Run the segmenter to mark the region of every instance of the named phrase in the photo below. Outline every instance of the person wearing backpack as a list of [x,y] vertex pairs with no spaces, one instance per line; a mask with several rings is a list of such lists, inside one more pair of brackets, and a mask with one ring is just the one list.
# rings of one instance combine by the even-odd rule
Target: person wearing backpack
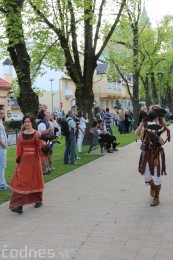
[[[75,164],[75,160],[76,146],[76,140],[75,133],[77,129],[76,126],[76,124],[73,118],[74,118],[74,113],[71,109],[68,113],[68,118],[67,116],[66,120],[68,124],[69,132],[66,136],[66,146],[64,154],[64,164],[69,164],[67,163],[74,164]],[[70,162],[69,159],[69,155],[70,157]]]
[[[38,131],[42,134],[48,134],[52,132],[53,130],[53,126],[52,128],[49,124],[49,112],[43,111],[45,110],[40,110],[39,115],[39,119],[40,119],[37,123],[38,127]],[[49,174],[50,172],[50,158],[49,158],[45,159],[41,158],[42,168],[44,176],[45,174]],[[50,157],[50,155],[48,156]]]

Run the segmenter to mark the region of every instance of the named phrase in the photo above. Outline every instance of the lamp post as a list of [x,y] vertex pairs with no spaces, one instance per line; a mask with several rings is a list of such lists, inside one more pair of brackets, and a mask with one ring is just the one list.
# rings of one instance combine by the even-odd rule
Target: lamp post
[[53,112],[53,105],[54,107],[53,101],[53,97],[54,93],[53,92],[53,86],[52,82],[55,80],[52,78],[48,80],[51,82],[51,97],[52,109],[52,114]]
[[60,112],[62,110],[62,106],[61,97],[61,79],[59,79],[59,100]]
[[162,105],[162,99],[161,101],[162,97],[162,83],[163,73],[164,72],[160,71],[156,73],[158,74],[157,75],[159,80],[159,101],[161,107]]
[[100,98],[100,88],[101,86],[99,84],[99,109],[100,107],[100,103],[101,105]]

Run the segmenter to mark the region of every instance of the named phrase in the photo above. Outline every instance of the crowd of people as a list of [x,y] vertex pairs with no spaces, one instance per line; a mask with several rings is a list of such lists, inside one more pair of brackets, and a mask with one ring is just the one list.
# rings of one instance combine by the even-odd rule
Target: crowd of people
[[[27,204],[35,204],[35,209],[42,206],[44,183],[43,175],[51,173],[54,168],[52,164],[52,156],[54,149],[54,144],[58,135],[61,135],[61,124],[59,124],[54,113],[50,114],[47,110],[47,106],[43,105],[39,112],[36,120],[37,130],[34,127],[35,123],[34,116],[29,113],[24,116],[22,121],[23,125],[18,137],[16,151],[16,166],[13,177],[9,185],[7,183],[4,176],[6,165],[7,141],[6,133],[2,121],[4,114],[3,109],[0,109],[0,190],[12,190],[12,195],[9,208],[12,212],[23,213],[23,206]],[[145,182],[151,185],[150,194],[153,198],[152,206],[157,206],[159,203],[159,197],[161,186],[161,175],[166,174],[166,168],[164,151],[162,146],[167,140],[170,141],[170,132],[164,120],[165,117],[164,110],[157,106],[153,106],[147,114],[146,110],[142,112],[140,122],[135,132],[136,135],[141,135],[142,139],[141,152],[138,171],[144,175]],[[97,144],[105,148],[108,153],[112,153],[117,150],[118,142],[112,128],[114,124],[118,127],[120,134],[130,132],[130,123],[133,118],[132,111],[120,109],[113,116],[110,112],[108,107],[105,111],[99,111],[93,119],[92,126],[89,130],[90,136],[90,144],[88,152],[89,154]],[[83,141],[86,133],[87,124],[89,123],[88,113],[84,115],[82,111],[73,105],[71,109],[67,114],[65,119],[68,129],[68,133],[65,137],[64,165],[68,164],[75,165],[77,159],[81,159],[77,155],[77,149],[79,156],[82,152]],[[160,135],[165,132],[167,133],[167,138],[165,141]]]
[[[77,144],[78,152],[78,154],[82,153],[82,146],[86,130],[86,124],[89,123],[88,114],[84,117],[83,112],[84,111],[78,110],[77,109],[74,105],[68,113],[67,117],[67,121],[69,126],[70,132],[69,136],[66,137],[66,148],[64,156],[64,164],[75,164],[77,156],[76,155],[76,151],[75,144]],[[90,146],[88,152],[89,153],[91,152],[94,147],[98,144],[104,143],[105,145],[105,149],[106,149],[108,153],[113,153],[113,151],[119,150],[115,147],[120,144],[117,141],[112,129],[112,116],[109,111],[109,108],[106,108],[106,112],[103,117],[99,114],[95,116],[92,123],[92,127],[90,130]]]

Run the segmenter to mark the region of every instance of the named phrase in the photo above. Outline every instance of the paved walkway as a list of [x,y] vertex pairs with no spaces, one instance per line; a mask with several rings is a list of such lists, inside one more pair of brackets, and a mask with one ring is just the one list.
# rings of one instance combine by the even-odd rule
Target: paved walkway
[[[137,171],[138,162],[140,150],[140,140],[123,148],[112,154],[107,154],[103,157],[46,184],[44,196],[44,205],[41,209],[36,209],[31,205],[24,207],[24,215],[18,215],[9,211],[7,202],[0,206],[0,259],[54,259],[77,260],[171,260],[173,259],[173,141],[165,145],[167,168],[168,175],[163,177],[163,183],[161,193],[161,202],[159,206],[155,207],[149,207],[151,200],[149,193],[149,186],[146,186],[143,179]],[[173,135],[173,126],[171,126],[172,137]]]

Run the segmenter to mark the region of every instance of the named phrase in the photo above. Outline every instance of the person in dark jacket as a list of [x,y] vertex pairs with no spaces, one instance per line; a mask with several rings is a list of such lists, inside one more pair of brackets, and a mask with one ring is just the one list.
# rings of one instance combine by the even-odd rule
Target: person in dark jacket
[[[117,143],[116,137],[109,134],[108,133],[105,125],[103,120],[98,120],[97,133],[98,131],[98,142],[105,143],[106,145],[106,149],[108,153],[113,153],[111,152],[116,151],[119,150],[115,147],[120,144],[119,143],[118,141]],[[111,148],[112,146],[112,150]]]

